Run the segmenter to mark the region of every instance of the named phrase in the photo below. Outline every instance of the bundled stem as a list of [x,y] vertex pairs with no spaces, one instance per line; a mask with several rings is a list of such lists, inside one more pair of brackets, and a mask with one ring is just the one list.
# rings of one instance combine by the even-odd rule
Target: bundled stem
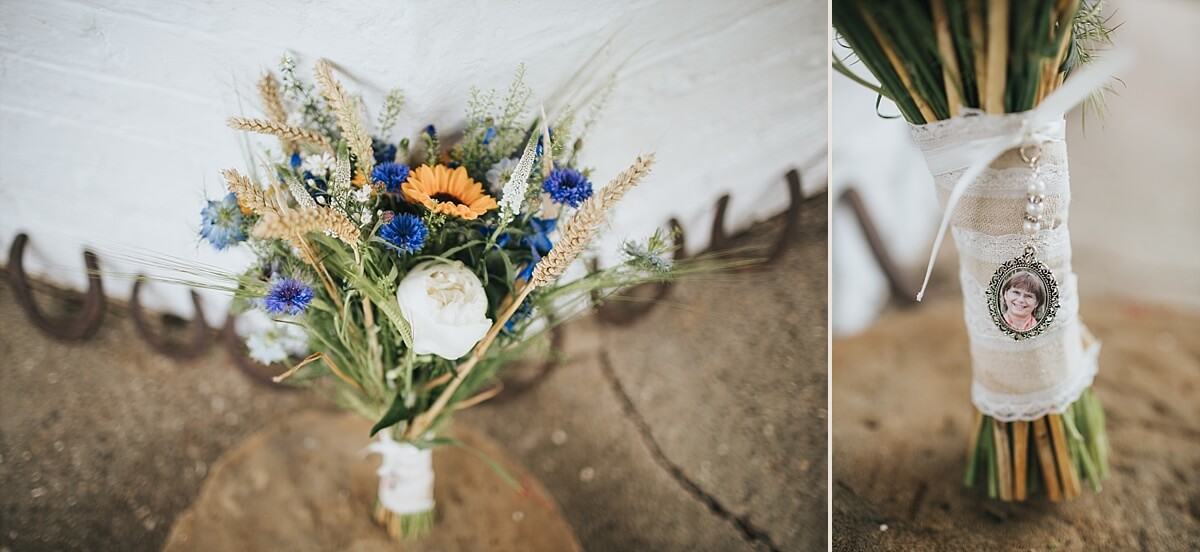
[[[881,0],[839,0],[833,4],[833,23],[842,37],[881,85],[881,94],[893,99],[906,119],[912,124],[924,124],[957,116],[963,107],[978,107],[993,115],[1030,110],[1063,83],[1073,66],[1068,61],[1073,51],[1082,59],[1090,59],[1094,51],[1110,43],[1105,19],[1096,15],[1101,8],[1099,1],[1082,10],[1080,0],[919,0],[900,2]],[[860,82],[844,63],[834,63],[834,69]],[[1086,17],[1086,26],[1077,22]]]
[[1002,422],[977,411],[968,453],[968,463],[964,483],[973,487],[981,466],[987,466],[987,484],[989,496],[1004,501],[1025,501],[1034,489],[1043,489],[1048,499],[1054,502],[1079,496],[1084,480],[1096,491],[1100,491],[1102,479],[1109,474],[1108,445],[1105,431],[1103,411],[1092,390],[1088,389],[1063,414],[1051,414],[1033,421]]

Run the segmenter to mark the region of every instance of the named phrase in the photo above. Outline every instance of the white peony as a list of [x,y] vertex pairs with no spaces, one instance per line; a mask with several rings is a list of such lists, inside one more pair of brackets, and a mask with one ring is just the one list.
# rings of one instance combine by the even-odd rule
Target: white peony
[[260,309],[254,308],[238,316],[235,328],[247,346],[249,356],[256,361],[265,364],[286,360],[289,356],[300,356],[308,353],[307,337],[303,329],[295,324],[276,321]]
[[460,262],[429,261],[416,265],[404,278],[397,288],[397,299],[402,314],[412,327],[414,352],[418,354],[434,354],[450,360],[458,359],[469,352],[473,346],[481,340],[493,324],[487,317],[487,299],[481,281]]

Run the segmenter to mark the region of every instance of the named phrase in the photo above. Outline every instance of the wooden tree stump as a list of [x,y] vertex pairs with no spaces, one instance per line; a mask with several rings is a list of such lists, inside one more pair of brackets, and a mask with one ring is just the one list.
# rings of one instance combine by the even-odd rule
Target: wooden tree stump
[[418,540],[396,543],[371,518],[371,507],[376,494],[378,456],[362,457],[359,453],[367,446],[370,423],[352,414],[308,411],[267,427],[224,455],[215,465],[195,503],[176,520],[163,550],[174,552],[222,550],[356,551],[395,550],[476,550],[569,551],[582,550],[554,501],[536,480],[504,454],[497,444],[461,425],[451,431],[457,439],[494,459],[525,486],[525,492],[514,491],[487,464],[465,449],[447,446],[435,449],[437,521],[432,532]]

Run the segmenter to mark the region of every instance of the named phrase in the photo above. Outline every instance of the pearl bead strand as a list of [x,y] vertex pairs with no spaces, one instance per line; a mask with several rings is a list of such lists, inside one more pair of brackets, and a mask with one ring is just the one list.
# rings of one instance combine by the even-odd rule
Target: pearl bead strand
[[1035,157],[1030,160],[1032,171],[1031,179],[1027,187],[1027,201],[1025,208],[1023,227],[1024,235],[1036,235],[1042,228],[1042,222],[1045,211],[1045,197],[1046,185],[1040,177],[1041,168],[1038,159]]

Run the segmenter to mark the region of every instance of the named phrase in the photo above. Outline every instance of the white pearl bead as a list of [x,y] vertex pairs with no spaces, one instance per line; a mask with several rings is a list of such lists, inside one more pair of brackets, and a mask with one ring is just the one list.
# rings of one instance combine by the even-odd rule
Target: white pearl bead
[[1040,231],[1040,223],[1027,220],[1025,220],[1023,224],[1023,230],[1025,234],[1030,235],[1035,234]]
[[1027,187],[1027,194],[1031,196],[1035,196],[1043,194],[1046,192],[1046,185],[1041,179],[1035,179],[1030,181]]
[[1030,217],[1037,218],[1041,217],[1044,213],[1045,209],[1045,204],[1038,202],[1030,202],[1026,204],[1026,212]]

